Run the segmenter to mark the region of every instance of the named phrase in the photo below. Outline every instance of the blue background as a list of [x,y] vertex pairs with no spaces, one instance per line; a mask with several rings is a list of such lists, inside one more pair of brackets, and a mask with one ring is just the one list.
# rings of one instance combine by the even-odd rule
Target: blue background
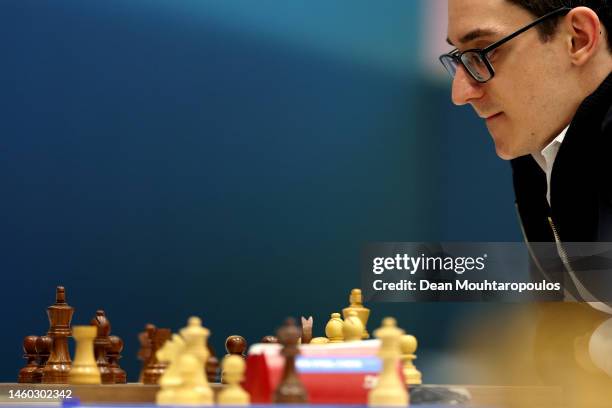
[[[87,324],[99,307],[106,311],[114,330],[126,342],[122,364],[133,382],[139,371],[137,334],[148,321],[177,331],[191,314],[201,316],[219,356],[226,336],[241,333],[251,343],[274,331],[286,316],[314,315],[316,335],[321,335],[329,314],[347,305],[349,289],[359,285],[359,251],[362,244],[374,241],[520,241],[508,165],[497,158],[486,130],[469,107],[456,108],[450,104],[448,79],[430,75],[421,63],[427,39],[422,37],[424,1],[311,1],[169,0],[47,1],[5,0],[0,3],[0,36],[2,43],[0,110],[0,262],[4,334],[0,340],[0,381],[14,381],[22,364],[21,341],[26,334],[44,335],[48,327],[45,309],[54,302],[55,285],[65,285],[68,302],[76,309],[72,324]],[[385,315],[392,315],[420,340],[420,363],[426,382],[453,382],[442,371],[428,370],[428,358],[446,349],[455,323],[471,315],[490,312],[494,306],[458,304],[372,304],[371,332]]]

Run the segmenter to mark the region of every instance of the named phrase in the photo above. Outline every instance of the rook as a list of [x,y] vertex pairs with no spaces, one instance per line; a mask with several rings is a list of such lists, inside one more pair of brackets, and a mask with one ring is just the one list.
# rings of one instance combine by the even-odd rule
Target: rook
[[94,341],[98,330],[96,326],[89,325],[87,326],[75,326],[73,330],[73,336],[76,342],[75,358],[69,376],[69,384],[101,384],[101,374],[96,360],[94,356]]

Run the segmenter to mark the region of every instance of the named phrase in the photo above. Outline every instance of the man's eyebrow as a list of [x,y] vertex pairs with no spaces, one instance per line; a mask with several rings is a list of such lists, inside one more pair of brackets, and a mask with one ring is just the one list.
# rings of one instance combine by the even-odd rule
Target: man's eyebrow
[[[464,35],[459,39],[459,43],[463,44],[481,37],[489,36],[498,34],[498,30],[483,28],[479,28],[471,31]],[[455,46],[447,36],[446,42],[451,46]]]

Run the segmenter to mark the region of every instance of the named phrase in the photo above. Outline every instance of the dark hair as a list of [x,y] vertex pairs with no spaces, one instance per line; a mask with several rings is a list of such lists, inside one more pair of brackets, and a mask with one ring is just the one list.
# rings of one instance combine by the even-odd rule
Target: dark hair
[[[576,7],[583,6],[592,9],[598,16],[602,24],[606,29],[608,50],[612,52],[612,6],[609,0],[506,0],[511,3],[517,5],[533,14],[536,18],[561,7]],[[554,35],[560,17],[547,20],[536,27],[542,40],[546,41]]]

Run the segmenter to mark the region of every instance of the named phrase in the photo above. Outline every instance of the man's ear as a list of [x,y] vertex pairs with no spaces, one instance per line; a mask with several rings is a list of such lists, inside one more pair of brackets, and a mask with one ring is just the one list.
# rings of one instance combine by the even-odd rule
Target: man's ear
[[570,11],[564,20],[568,40],[567,47],[572,63],[579,66],[584,64],[597,52],[602,40],[602,26],[596,13],[591,9],[587,7],[576,7]]

